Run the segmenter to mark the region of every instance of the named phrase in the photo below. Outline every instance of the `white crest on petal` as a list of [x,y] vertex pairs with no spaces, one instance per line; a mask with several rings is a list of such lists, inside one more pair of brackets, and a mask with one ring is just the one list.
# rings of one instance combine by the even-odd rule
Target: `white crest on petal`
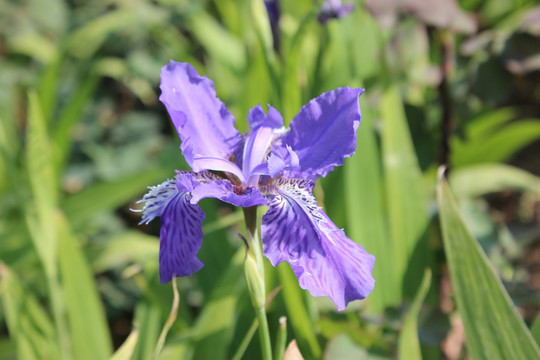
[[145,194],[141,200],[137,201],[138,204],[144,202],[145,204],[142,210],[143,214],[140,224],[144,223],[147,224],[156,217],[161,215],[163,211],[169,202],[178,192],[175,180],[168,179],[168,180],[156,186],[147,187],[151,190],[146,194]]

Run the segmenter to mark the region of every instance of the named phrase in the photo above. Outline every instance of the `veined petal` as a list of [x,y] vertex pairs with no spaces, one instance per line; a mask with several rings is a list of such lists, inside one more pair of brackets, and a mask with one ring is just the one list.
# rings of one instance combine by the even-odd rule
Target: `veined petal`
[[182,142],[181,147],[184,156],[189,165],[193,167],[194,156],[214,157],[227,159],[231,156],[240,140],[240,135],[234,127],[234,118],[217,96],[212,81],[199,75],[193,66],[187,63],[180,63],[172,61],[161,69],[161,92],[160,100],[165,105],[174,124]]
[[257,188],[246,188],[246,189],[235,186],[226,180],[218,180],[209,182],[199,183],[192,192],[191,204],[197,204],[201,199],[208,198],[217,198],[223,201],[239,207],[249,207],[257,205],[267,205],[268,201]]
[[286,169],[296,169],[299,165],[299,160],[297,155],[288,145],[284,147],[281,146],[274,149],[268,158],[268,164],[269,174],[271,177],[275,177],[280,174]]
[[264,253],[275,267],[284,260],[288,262],[298,278],[301,287],[310,291],[313,296],[328,296],[333,300],[339,311],[344,310],[350,301],[364,298],[372,291],[375,282],[372,275],[375,258],[366,252],[363,247],[348,238],[327,216],[317,205],[311,193],[314,182],[301,179],[280,179],[277,183],[277,193],[269,205],[269,210],[263,217],[261,229]]
[[190,193],[196,184],[192,174],[182,174],[177,177],[176,184],[178,192],[168,203],[161,215],[160,248],[159,255],[160,273],[161,283],[166,283],[172,280],[173,276],[188,276],[201,269],[204,265],[196,256],[201,246],[203,236],[202,227],[202,223],[205,216],[204,212],[196,205],[190,203]]
[[289,145],[299,158],[299,167],[284,171],[285,176],[291,178],[296,177],[314,179],[320,176],[324,177],[336,166],[342,165],[345,158],[353,155],[356,149],[356,134],[361,118],[361,114],[358,99],[365,89],[356,89],[346,87],[324,93],[303,106],[300,111],[291,122],[290,131],[283,140],[284,145]]

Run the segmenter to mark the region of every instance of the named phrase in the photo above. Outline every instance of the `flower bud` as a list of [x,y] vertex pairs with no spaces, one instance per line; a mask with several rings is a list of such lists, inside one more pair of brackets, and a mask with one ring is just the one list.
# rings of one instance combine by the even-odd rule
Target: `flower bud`
[[253,305],[255,308],[259,309],[265,306],[265,298],[266,300],[264,280],[261,275],[258,268],[257,264],[252,254],[248,251],[244,264],[244,272],[248,288]]

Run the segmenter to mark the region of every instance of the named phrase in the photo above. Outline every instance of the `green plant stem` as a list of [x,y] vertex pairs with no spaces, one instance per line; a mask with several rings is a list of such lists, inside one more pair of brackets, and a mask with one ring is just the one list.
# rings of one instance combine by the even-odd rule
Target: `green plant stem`
[[247,348],[253,337],[258,326],[258,322],[259,321],[255,320],[253,322],[241,343],[238,347],[236,352],[232,358],[230,359],[235,360],[241,360],[243,357]]
[[287,320],[284,316],[279,319],[279,327],[276,342],[275,348],[274,357],[275,360],[279,360],[283,359],[285,351],[286,346],[287,334]]
[[263,360],[272,360],[272,350],[269,329],[265,310],[264,306],[256,310],[257,319],[259,324],[259,332],[261,344],[262,352],[262,356]]
[[170,313],[164,326],[160,334],[152,355],[152,360],[157,360],[160,353],[165,343],[166,338],[168,333],[170,329],[174,323],[177,317],[178,310],[180,298],[177,286],[177,280],[174,276],[172,282],[173,294],[173,301]]
[[[262,246],[258,238],[257,219],[257,206],[246,208],[244,208],[244,215],[248,239],[253,252],[261,280],[264,282],[264,266],[262,254]],[[262,306],[258,306],[254,304],[256,315],[259,325],[259,331],[262,353],[262,360],[272,360],[272,349],[266,313],[264,305]]]

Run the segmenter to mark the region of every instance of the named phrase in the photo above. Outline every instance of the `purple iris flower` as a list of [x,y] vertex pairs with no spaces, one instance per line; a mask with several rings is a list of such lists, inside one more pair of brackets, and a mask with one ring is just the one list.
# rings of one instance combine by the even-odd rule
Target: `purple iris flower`
[[318,19],[321,24],[326,24],[327,21],[331,19],[338,19],[346,17],[355,9],[355,4],[350,3],[348,4],[342,4],[342,0],[326,0],[323,4],[320,11],[318,15]]
[[259,105],[251,109],[248,116],[251,132],[242,136],[234,127],[234,118],[217,96],[212,81],[199,75],[190,64],[172,61],[161,70],[161,100],[166,107],[180,137],[183,155],[193,171],[176,171],[176,178],[151,188],[141,201],[145,202],[142,222],[147,223],[159,215],[161,222],[159,260],[161,283],[169,282],[175,276],[188,276],[201,269],[204,264],[196,257],[203,239],[202,224],[205,215],[197,203],[203,198],[216,198],[239,207],[267,205],[268,210],[262,219],[261,235],[264,255],[276,266],[283,261],[288,262],[298,278],[301,287],[310,291],[313,296],[329,296],[341,312],[350,301],[364,298],[372,291],[375,282],[372,275],[375,258],[348,237],[334,224],[317,204],[312,194],[315,179],[325,176],[355,152],[357,131],[361,118],[358,100],[364,89],[341,88],[322,94],[305,105],[291,122],[290,129],[284,129],[282,115],[270,105],[267,114]]

